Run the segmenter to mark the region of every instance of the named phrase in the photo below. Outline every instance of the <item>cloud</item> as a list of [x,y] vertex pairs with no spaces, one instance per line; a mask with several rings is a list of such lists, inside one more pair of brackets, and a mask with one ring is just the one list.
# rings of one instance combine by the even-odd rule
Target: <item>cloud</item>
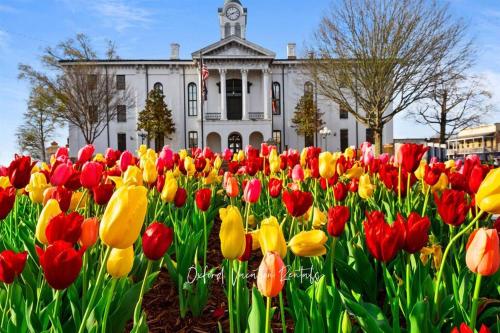
[[8,34],[6,31],[0,30],[0,52],[6,50],[8,46],[9,35]]
[[93,4],[93,8],[100,16],[106,20],[107,25],[114,27],[119,32],[135,26],[144,26],[152,21],[151,17],[152,13],[148,10],[132,3],[128,3],[123,0],[101,0]]
[[16,9],[7,5],[1,4],[0,5],[0,12],[4,12],[11,13],[16,12]]

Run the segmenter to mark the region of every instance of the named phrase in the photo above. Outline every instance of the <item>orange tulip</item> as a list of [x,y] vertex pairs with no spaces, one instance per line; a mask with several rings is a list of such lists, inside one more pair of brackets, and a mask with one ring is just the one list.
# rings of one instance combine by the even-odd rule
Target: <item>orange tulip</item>
[[495,274],[499,268],[500,264],[500,254],[498,233],[496,229],[488,229],[482,228],[474,231],[470,236],[467,244],[466,259],[466,263],[468,267],[472,272],[477,273],[483,276],[489,276]]
[[259,267],[257,278],[257,285],[259,290],[263,296],[270,297],[274,297],[278,295],[281,291],[283,289],[286,278],[286,268],[284,263],[280,256],[277,252],[267,252],[264,257]]
[[89,218],[85,220],[84,220],[81,226],[81,233],[79,241],[80,245],[84,246],[88,248],[93,246],[96,242],[99,234],[99,222],[97,218]]

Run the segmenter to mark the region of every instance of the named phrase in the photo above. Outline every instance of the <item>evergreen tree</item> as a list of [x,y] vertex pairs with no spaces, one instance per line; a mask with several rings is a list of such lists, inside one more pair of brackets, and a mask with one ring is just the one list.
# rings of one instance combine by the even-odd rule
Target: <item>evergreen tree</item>
[[153,89],[148,94],[145,107],[139,114],[138,123],[138,129],[147,132],[148,140],[155,140],[157,144],[157,149],[161,148],[158,143],[162,146],[163,138],[166,137],[170,140],[173,133],[175,133],[175,124],[172,117],[172,112],[168,107],[164,101],[164,95],[160,89]]
[[298,134],[305,136],[305,145],[309,146],[314,144],[313,140],[314,134],[324,125],[324,121],[321,118],[324,113],[320,113],[314,100],[312,93],[306,92],[300,99],[295,109],[294,116],[292,119],[293,126]]

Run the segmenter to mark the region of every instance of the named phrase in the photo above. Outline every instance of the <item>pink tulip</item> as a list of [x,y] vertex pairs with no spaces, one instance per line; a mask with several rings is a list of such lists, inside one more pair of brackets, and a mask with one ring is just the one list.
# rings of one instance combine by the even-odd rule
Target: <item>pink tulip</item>
[[51,184],[55,186],[60,186],[65,185],[68,180],[69,180],[73,173],[73,169],[71,164],[69,163],[62,163],[56,166],[56,168],[52,174],[50,181]]
[[298,164],[294,166],[292,170],[292,180],[295,182],[300,182],[304,180],[304,172],[300,164]]
[[168,170],[172,169],[174,165],[174,160],[173,156],[174,156],[173,152],[169,146],[168,145],[163,147],[162,151],[160,152],[159,157],[157,160],[156,165],[158,171],[161,171],[166,168]]
[[88,144],[80,149],[78,153],[78,158],[77,162],[78,164],[82,164],[90,160],[92,157],[95,151],[95,147],[91,144]]
[[364,142],[361,146],[362,156],[362,160],[365,165],[370,165],[370,164],[374,158],[374,148],[371,143],[367,142]]
[[379,159],[382,164],[386,164],[389,161],[390,157],[388,153],[384,153],[379,156]]
[[83,167],[80,176],[80,182],[82,186],[88,189],[92,189],[99,184],[102,176],[103,170],[103,164],[96,162],[86,162]]
[[261,190],[261,183],[259,179],[251,179],[246,185],[244,191],[243,198],[245,202],[249,203],[253,203],[257,202],[260,196]]

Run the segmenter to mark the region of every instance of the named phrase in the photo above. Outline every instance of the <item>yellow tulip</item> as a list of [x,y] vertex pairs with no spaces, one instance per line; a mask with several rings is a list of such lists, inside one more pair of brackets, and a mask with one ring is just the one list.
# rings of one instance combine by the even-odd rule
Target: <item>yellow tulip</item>
[[208,177],[203,178],[203,184],[205,185],[209,185],[220,182],[220,178],[217,171],[214,169],[212,169],[207,176]]
[[252,238],[252,251],[259,249],[260,247],[259,237],[260,231],[259,229],[258,229],[251,232]]
[[414,173],[417,179],[421,180],[424,178],[425,172],[425,167],[427,164],[428,163],[424,160],[421,160],[419,166],[415,172]]
[[281,158],[280,157],[277,153],[276,149],[272,149],[269,156],[269,162],[270,170],[272,174],[276,173],[280,171],[281,162]]
[[268,218],[261,221],[261,225],[259,230],[259,243],[261,248],[264,255],[269,251],[273,251],[277,252],[282,259],[286,256],[287,252],[286,242],[284,237],[283,232],[275,216],[272,216]]
[[167,172],[166,176],[165,177],[165,181],[161,194],[161,198],[165,203],[173,202],[178,188],[178,184],[176,179],[174,177],[171,172]]
[[346,148],[344,152],[344,156],[348,159],[353,159],[355,156],[355,151],[353,147],[352,146],[347,148]]
[[142,186],[143,184],[142,172],[140,168],[134,165],[132,165],[128,167],[123,176],[123,181],[124,185],[131,185]]
[[47,245],[48,241],[45,233],[47,226],[52,218],[58,215],[62,212],[57,201],[54,199],[50,199],[46,204],[42,210],[38,219],[38,220],[35,232],[36,237],[39,242]]
[[51,186],[47,182],[45,175],[42,173],[39,172],[31,174],[29,185],[27,185],[25,189],[29,194],[30,199],[34,203],[40,204],[43,203],[44,194],[43,196],[44,190]]
[[186,149],[183,149],[179,151],[179,155],[180,159],[185,159],[188,155],[188,153]]
[[351,179],[356,178],[360,178],[361,176],[364,172],[364,168],[356,164],[355,164],[348,170],[346,174],[347,178]]
[[137,155],[141,158],[146,154],[147,150],[147,146],[144,144],[140,145],[140,146],[137,151]]
[[308,212],[309,215],[308,216],[314,212],[313,217],[313,222],[312,220],[313,227],[318,228],[322,227],[321,226],[326,224],[328,219],[327,220],[327,215],[321,211],[318,207],[314,207],[314,209],[313,211],[313,207],[311,207]]
[[155,160],[149,158],[144,160],[143,167],[143,172],[142,177],[143,175],[143,179],[147,184],[151,184],[153,183],[157,180],[158,174],[155,163]]
[[218,170],[221,168],[223,161],[220,157],[221,156],[217,156],[215,160],[214,161],[214,167],[217,171]]
[[490,171],[485,178],[481,184],[479,188],[475,198],[477,204],[480,209],[488,213],[495,214],[500,214],[500,167]]
[[45,171],[50,171],[50,168],[46,162],[42,162],[40,165],[40,170]]
[[249,215],[248,218],[248,225],[252,227],[254,227],[256,223],[256,219],[254,215],[252,214],[253,215]]
[[73,192],[70,203],[69,209],[70,211],[74,211],[78,209],[85,209],[88,198],[85,194],[85,198],[83,192]]
[[324,245],[328,239],[325,233],[321,230],[313,230],[309,231],[303,231],[294,236],[290,241],[288,245],[293,253],[298,256],[307,257],[311,257],[324,255],[326,253],[326,249]]
[[123,249],[114,248],[112,249],[106,264],[107,271],[113,278],[117,278],[126,277],[130,272],[133,266],[134,260],[134,253],[133,246]]
[[375,186],[371,184],[370,178],[368,174],[365,174],[361,176],[359,180],[358,193],[362,199],[367,199],[374,195],[373,194],[375,189]]
[[186,171],[188,176],[191,176],[195,174],[196,170],[195,166],[194,161],[190,156],[186,156],[184,160],[184,167]]
[[0,188],[5,188],[11,186],[11,184],[9,179],[10,178],[6,176],[2,176],[1,178],[0,176]]
[[455,160],[451,159],[451,160],[446,161],[445,164],[446,169],[450,169],[451,171],[455,171],[456,167]]
[[444,173],[442,173],[439,178],[436,184],[433,185],[431,189],[431,192],[439,191],[443,191],[447,188],[449,183],[447,175]]
[[243,150],[240,150],[237,155],[237,159],[239,163],[240,162],[244,161],[245,157],[245,154]]
[[302,149],[300,156],[300,164],[304,169],[306,166],[307,158],[308,148],[306,147]]
[[93,159],[93,161],[102,163],[106,163],[106,159],[102,153],[97,153]]
[[100,226],[100,237],[103,243],[114,248],[124,249],[132,246],[138,237],[144,222],[147,206],[147,191],[145,187],[141,186],[128,185],[118,188],[113,194],[104,212]]
[[244,253],[246,246],[245,230],[244,229],[242,216],[238,208],[234,206],[229,206],[226,208],[220,208],[219,213],[222,221],[219,236],[221,244],[221,252],[224,257],[231,260],[239,257]]
[[337,160],[332,153],[328,152],[322,152],[319,156],[319,172],[321,177],[328,179],[332,178],[334,176],[336,169],[336,164]]

